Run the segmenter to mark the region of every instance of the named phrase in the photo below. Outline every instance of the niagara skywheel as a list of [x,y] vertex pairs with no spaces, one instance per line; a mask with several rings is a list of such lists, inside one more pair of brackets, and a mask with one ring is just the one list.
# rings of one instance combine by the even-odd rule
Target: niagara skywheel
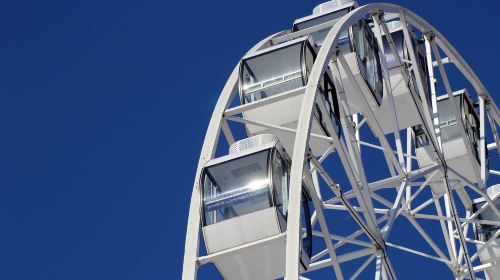
[[[204,278],[198,271],[201,266],[213,263],[223,279],[306,279],[315,270],[328,270],[335,279],[396,279],[403,258],[392,258],[392,252],[401,252],[437,262],[450,271],[450,279],[500,279],[500,187],[492,184],[500,173],[494,170],[500,147],[497,128],[500,122],[500,112],[487,90],[468,64],[439,31],[413,12],[394,4],[371,4],[360,6],[354,1],[336,0],[318,5],[311,15],[295,20],[292,28],[266,38],[249,50],[234,69],[221,93],[210,121],[200,156],[192,194],[186,238],[183,272],[183,280]],[[418,267],[419,276],[432,275],[425,267]],[[353,262],[356,268],[346,269]]]

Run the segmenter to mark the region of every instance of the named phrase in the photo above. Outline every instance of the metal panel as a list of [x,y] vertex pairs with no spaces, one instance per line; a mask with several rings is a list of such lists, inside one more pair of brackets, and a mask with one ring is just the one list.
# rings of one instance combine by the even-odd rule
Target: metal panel
[[244,215],[203,227],[203,231],[208,253],[213,253],[262,239],[268,237],[279,234],[280,230],[275,207],[265,209]]

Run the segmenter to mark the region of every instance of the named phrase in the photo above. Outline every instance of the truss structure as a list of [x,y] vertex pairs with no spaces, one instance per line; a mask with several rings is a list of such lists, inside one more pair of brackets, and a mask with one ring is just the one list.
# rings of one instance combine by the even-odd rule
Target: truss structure
[[[306,279],[308,272],[328,268],[337,279],[356,279],[371,266],[377,279],[397,279],[399,260],[392,259],[388,249],[399,250],[438,262],[450,269],[450,279],[477,279],[485,277],[488,268],[500,264],[500,257],[482,263],[479,256],[500,234],[500,229],[486,242],[475,239],[471,225],[478,224],[500,226],[500,213],[493,203],[496,198],[486,194],[488,176],[498,176],[500,171],[490,170],[487,160],[487,151],[500,151],[497,128],[500,122],[500,111],[485,87],[468,64],[440,32],[416,14],[400,6],[391,4],[368,4],[355,9],[334,23],[318,53],[306,86],[251,103],[242,105],[237,101],[239,66],[234,69],[221,93],[210,121],[200,156],[192,194],[186,238],[183,273],[183,280],[196,279],[198,268],[219,258],[256,246],[265,246],[278,240],[286,240],[286,280]],[[200,255],[201,234],[200,217],[201,200],[200,181],[201,172],[206,163],[215,157],[220,146],[234,143],[241,134],[241,124],[269,128],[293,135],[294,139],[291,172],[287,231],[283,234],[212,254]],[[388,134],[383,132],[378,118],[361,91],[360,81],[355,78],[351,68],[338,47],[341,33],[363,18],[370,20],[380,49],[384,49],[382,36],[385,36],[405,82],[409,84],[413,78],[415,86],[411,93],[414,101],[410,108],[417,112],[435,158],[435,164],[419,168],[412,128],[399,129],[398,116],[392,97],[387,65],[382,58],[383,84],[390,105],[386,114],[392,117],[393,132]],[[460,84],[455,77],[451,78],[450,70],[460,74],[461,83],[471,84],[471,95],[477,99],[480,127],[478,179],[473,182],[449,166],[443,151],[440,127],[437,117],[437,92],[444,93],[453,100],[454,83]],[[331,71],[339,95],[340,124],[327,117],[326,125],[331,132],[338,124],[342,133],[327,136],[312,133],[312,120],[316,103],[326,115],[328,110],[319,97],[318,86],[325,71]],[[243,112],[271,104],[278,104],[296,96],[303,96],[298,125],[292,128],[245,118]],[[315,248],[322,248],[313,255],[307,272],[301,273],[298,264],[300,245],[300,201],[304,179],[309,190],[314,206],[312,219]],[[426,78],[416,69],[417,61],[411,40],[412,33],[416,33],[423,40],[430,77],[430,99],[424,95]],[[427,244],[428,248],[413,248],[402,241],[393,241],[395,224],[402,220],[401,226],[407,226]],[[397,18],[402,23],[405,44],[409,51],[409,60],[401,57],[394,44],[387,23]],[[250,50],[248,55],[314,30],[306,30],[297,34],[284,31],[264,39]],[[331,147],[323,154],[317,157],[311,153],[309,147],[311,139],[325,142]],[[362,105],[362,114],[351,114],[346,95],[357,95]],[[451,106],[463,137],[468,137],[457,106]],[[481,220],[477,217],[487,209],[493,209],[497,219]],[[348,79],[355,87],[347,92],[339,69],[344,69]],[[347,262],[359,262],[357,270],[348,274],[343,267]],[[478,209],[472,208],[473,200],[481,197],[486,202]],[[430,184],[443,186],[440,194],[430,190]],[[375,164],[379,171],[375,176],[371,175]],[[420,273],[433,274],[421,267]],[[468,154],[476,153],[468,145]],[[376,152],[380,157],[370,156]]]

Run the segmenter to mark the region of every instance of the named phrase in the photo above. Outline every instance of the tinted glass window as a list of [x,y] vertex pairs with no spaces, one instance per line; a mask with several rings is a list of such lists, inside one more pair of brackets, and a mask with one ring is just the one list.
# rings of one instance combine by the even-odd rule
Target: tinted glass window
[[305,69],[306,73],[305,80],[307,81],[311,72],[315,61],[316,55],[315,51],[308,45],[310,44],[308,44],[305,50]]
[[421,45],[417,43],[417,56],[416,56],[418,61],[420,74],[423,80],[423,87],[426,92],[424,93],[427,97],[429,104],[431,104],[430,91],[431,93],[430,84],[430,80],[429,73],[427,65],[427,59],[424,51]]
[[[448,97],[437,102],[439,123],[441,135],[441,140],[445,141],[452,138],[460,136],[459,127],[451,106],[453,105]],[[455,101],[459,108],[461,108],[461,94],[454,97]]]
[[293,30],[293,31],[297,31],[312,27],[317,25],[331,21],[340,19],[341,17],[345,15],[349,12],[349,8],[347,8],[320,16],[301,22],[294,25]]
[[367,26],[364,20],[361,20],[353,26],[354,34],[354,44],[355,50],[361,61],[360,69],[363,76],[371,90],[373,95],[380,106],[383,96],[383,91],[382,72],[378,45],[372,31]]
[[308,200],[305,195],[302,196],[301,219],[301,239],[303,254],[308,257],[305,259],[309,259],[311,255],[312,251],[312,236],[311,219]]
[[290,168],[288,164],[281,157],[275,150],[272,164],[273,172],[272,170],[274,195],[276,206],[283,216],[286,217],[287,212],[288,208],[288,196],[289,176]]
[[414,139],[416,149],[417,148],[423,147],[428,145],[429,144],[429,140],[425,132],[423,125],[418,125],[413,127]]
[[[388,70],[389,70],[389,74],[398,73],[400,73],[399,66],[397,63],[396,59],[391,50],[388,42],[386,36],[383,37],[384,47],[384,53],[386,58]],[[408,59],[407,58],[404,51],[404,35],[402,30],[391,32],[391,36],[394,42],[395,46],[400,58],[404,59]]]
[[241,77],[243,94],[245,103],[249,103],[298,88],[304,85],[302,74],[301,53],[304,42],[299,43],[266,53],[243,61]]
[[[428,81],[429,77],[427,67],[425,54],[420,43],[416,39],[412,37],[412,43],[413,47],[416,52],[415,56],[417,61],[418,66],[418,70],[422,79],[423,90],[427,92],[424,92],[430,104],[430,85]],[[412,70],[411,75],[410,85],[415,92],[418,92],[417,78],[414,72]],[[408,69],[410,65],[407,65]],[[409,54],[408,57],[409,60]]]
[[[427,67],[427,62],[425,53],[420,43],[416,39],[412,37],[412,41],[413,47],[416,52],[416,57],[418,66],[418,70],[420,73],[420,75],[423,79],[423,87],[426,92],[424,93],[428,98],[429,105],[431,101],[430,98],[430,88],[429,75]],[[384,35],[383,39],[384,43],[384,53],[386,58],[388,70],[390,75],[402,73],[391,50],[388,42],[386,37]],[[403,30],[399,30],[391,33],[391,35],[400,58],[403,59],[410,60],[408,50],[405,46],[404,39],[404,34]],[[415,92],[418,92],[417,82],[415,74],[411,72],[409,81],[411,89]],[[402,62],[404,69],[408,74],[409,64]]]
[[[476,238],[481,241],[485,242],[489,240],[498,229],[500,229],[500,226],[480,224],[476,224]],[[500,221],[496,215],[492,209],[489,207],[482,211],[478,216],[478,220]],[[485,202],[474,204],[475,212],[483,206]],[[500,199],[496,199],[494,202],[496,208],[500,211]]]
[[[322,24],[328,22],[339,19],[345,15],[349,12],[349,8],[341,10],[317,17],[300,23],[295,24],[292,31],[298,31]],[[315,44],[318,46],[322,45],[326,37],[332,26],[322,29],[311,34]],[[349,41],[348,30],[344,30],[341,34],[339,38],[339,45],[342,50],[347,50],[349,47]]]
[[464,103],[463,110],[464,127],[470,143],[471,143],[473,151],[477,160],[480,161],[479,155],[480,153],[480,146],[478,142],[479,140],[479,121],[477,116],[475,110],[471,104],[464,98],[463,103]]
[[[454,96],[455,101],[458,106],[464,126],[467,137],[472,147],[475,157],[479,162],[479,157],[480,149],[478,141],[479,139],[479,122],[475,110],[463,94]],[[449,98],[444,98],[446,99],[439,100],[437,104],[438,108],[439,122],[440,123],[441,139],[444,141],[452,138],[461,136],[460,129],[454,114],[453,113],[452,103],[450,103]]]
[[268,160],[269,150],[264,151],[205,168],[204,172],[203,191],[203,204],[205,224],[208,225],[261,210],[271,206],[269,190],[268,165]]
[[[340,132],[340,121],[339,108],[336,90],[329,76],[325,73],[319,88],[321,98],[325,104],[327,110],[328,116],[332,121],[335,131],[334,133],[339,134]],[[327,131],[327,127],[324,123],[323,117],[319,108],[319,106],[317,106],[316,114],[319,121],[325,131]]]

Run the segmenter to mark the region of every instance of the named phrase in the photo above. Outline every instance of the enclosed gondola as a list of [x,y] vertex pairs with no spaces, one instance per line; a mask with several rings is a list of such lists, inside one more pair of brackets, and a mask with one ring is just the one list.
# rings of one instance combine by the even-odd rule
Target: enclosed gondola
[[[355,79],[356,84],[352,83],[343,65],[339,64],[342,85],[344,89],[351,114],[359,113],[364,110],[364,102],[359,98],[365,98],[368,103],[369,109],[374,110],[378,110],[384,99],[383,80],[381,62],[382,53],[377,44],[376,38],[368,24],[369,20],[365,19],[361,19],[355,24],[342,32],[338,41],[338,47]],[[340,19],[358,6],[357,2],[353,1],[331,1],[320,5],[313,11],[313,15],[302,18],[295,21],[292,28],[292,32],[298,34],[310,34],[313,44],[317,50],[323,45],[326,36],[334,24]],[[358,95],[358,85],[364,97]]]
[[[399,267],[410,259],[394,258],[393,251],[399,248],[416,256],[429,258],[442,264],[454,279],[499,279],[500,241],[498,191],[486,197],[484,188],[491,185],[487,174],[499,175],[498,168],[488,166],[488,150],[500,152],[500,111],[486,87],[463,57],[435,27],[411,11],[395,4],[378,3],[359,6],[351,0],[333,0],[315,7],[312,15],[296,20],[291,28],[266,37],[250,49],[238,63],[221,91],[211,117],[200,154],[192,191],[186,235],[182,279],[189,280],[200,278],[243,279],[279,279],[296,280],[321,274],[338,279],[368,279],[371,272],[379,279],[409,278],[412,274]],[[434,271],[424,269],[417,262],[415,267],[433,279]],[[423,236],[422,242],[414,246],[415,236]],[[395,237],[400,238],[397,246],[388,241]],[[400,225],[410,227],[403,232],[398,232]],[[468,85],[472,97],[463,89],[463,85]],[[442,65],[449,62],[453,64],[452,70]]]
[[[299,32],[307,34],[311,34],[315,44],[315,46],[320,47],[323,43],[332,26],[340,19],[358,6],[357,2],[350,0],[345,0],[341,1],[331,1],[317,5],[313,11],[313,14],[299,19],[295,20],[292,27],[292,32],[295,33]],[[348,36],[348,32],[346,29],[341,38],[341,43],[345,43]],[[346,46],[346,44],[341,44],[341,46]]]
[[[303,96],[310,72],[316,57],[316,52],[312,45],[310,37],[303,37],[249,55],[243,58],[240,65],[240,77],[239,81],[241,104],[247,104],[271,98],[275,98],[279,95],[290,95],[278,103],[271,103],[243,112],[244,118],[257,122],[264,122],[267,126],[247,124],[246,129],[249,136],[268,133],[278,137],[287,150],[293,151],[294,134],[272,126],[278,126],[295,129],[299,119]],[[318,102],[322,102],[325,106],[327,111],[324,115],[320,110],[316,104],[312,130],[313,133],[329,137],[333,133],[339,133],[339,113],[337,96],[330,72],[326,71],[318,87]],[[320,155],[332,144],[322,139],[313,138],[311,142],[311,149],[315,155]],[[326,118],[330,119],[334,125],[333,131],[329,131],[326,122]]]
[[[500,225],[486,224],[479,222],[473,224],[473,227],[476,240],[480,241],[482,243],[477,243],[477,247],[480,259],[483,264],[489,263],[500,258]],[[477,216],[477,220],[482,221],[489,221],[500,222],[500,220],[491,207],[487,207]],[[500,185],[495,185],[487,189],[487,194],[493,201],[496,208],[500,211],[500,200],[498,196],[500,192]],[[500,263],[496,263],[486,268],[486,272],[490,279],[491,280],[496,279],[500,279]],[[475,200],[474,199],[473,210],[475,212],[482,208],[486,202],[484,198],[480,198]],[[489,246],[483,248],[485,242],[490,242]]]
[[[411,61],[410,50],[405,43],[403,27],[401,21],[393,21],[386,23],[392,38],[399,57],[403,65],[399,65],[389,45],[386,34],[382,36],[384,44],[384,51],[393,97],[397,118],[398,128],[403,129],[419,125],[423,122],[422,121],[414,100],[412,93],[413,92],[419,101],[420,97],[417,85],[417,78],[413,71],[410,71],[410,65],[407,61]],[[416,68],[422,78],[424,93],[430,106],[430,98],[430,86],[426,55],[421,42],[417,37],[414,32],[409,32],[412,45],[417,63]],[[391,110],[388,100],[384,100],[378,112],[380,123],[384,131],[391,131],[392,127],[391,116],[390,114]],[[409,77],[408,84],[403,77],[403,73]]]
[[[464,178],[471,183],[477,183],[480,176],[480,155],[479,134],[480,124],[478,115],[467,91],[464,89],[453,93],[455,104],[451,103],[448,95],[444,95],[437,98],[437,108],[440,132],[440,136],[443,152],[449,169],[453,171],[448,173],[448,176],[451,180]],[[415,150],[419,167],[425,167],[436,164],[436,160],[434,151],[428,139],[421,126],[414,127]],[[441,193],[445,191],[442,181],[437,177],[430,182],[434,193]],[[452,106],[456,105],[458,106],[460,114],[460,119],[455,118]],[[462,137],[461,128],[458,122],[462,122],[465,129],[466,138]],[[467,145],[470,149],[471,153],[468,152]],[[459,178],[456,174],[460,174]]]
[[[214,159],[207,164],[203,170],[202,181],[202,228],[206,249],[209,254],[233,249],[235,251],[214,261],[216,266],[225,279],[274,279],[285,276],[285,254],[286,238],[275,238],[264,246],[254,246],[249,249],[236,249],[248,244],[279,236],[286,232],[287,224],[289,181],[291,162],[286,150],[274,135],[261,134],[237,142],[231,146],[229,155]],[[307,268],[310,261],[312,246],[312,237],[309,207],[309,197],[304,187],[301,213],[302,229],[300,267],[304,272]]]

